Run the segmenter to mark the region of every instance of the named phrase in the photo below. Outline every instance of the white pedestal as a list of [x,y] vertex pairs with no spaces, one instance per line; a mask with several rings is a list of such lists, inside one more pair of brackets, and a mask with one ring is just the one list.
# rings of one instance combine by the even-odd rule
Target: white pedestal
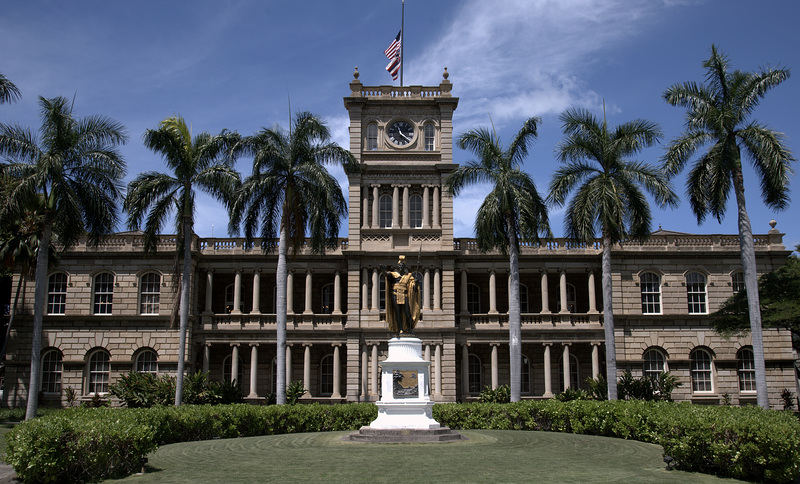
[[430,383],[430,363],[422,358],[422,341],[415,337],[397,337],[389,340],[388,358],[382,362],[382,395],[378,404],[378,417],[370,425],[370,429],[439,429],[441,425],[432,418],[432,408],[434,404],[430,399],[429,391]]

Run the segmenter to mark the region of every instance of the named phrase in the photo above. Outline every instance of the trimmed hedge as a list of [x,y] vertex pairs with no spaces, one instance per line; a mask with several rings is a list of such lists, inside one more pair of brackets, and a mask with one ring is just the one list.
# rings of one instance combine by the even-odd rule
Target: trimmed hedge
[[567,401],[544,400],[502,404],[446,404],[433,406],[433,416],[441,425],[457,429],[537,430],[597,435],[642,441],[662,445],[665,454],[674,457],[673,465],[679,469],[753,481],[792,482],[800,473],[800,423],[792,413],[761,409],[760,407],[703,406],[684,403],[629,401]]
[[243,404],[140,408],[72,408],[18,424],[6,436],[8,445],[4,461],[13,466],[21,480],[29,483],[70,482],[85,482],[128,475],[141,468],[141,459],[156,449],[158,445],[188,441],[290,433],[353,430],[368,424],[377,417],[377,407],[371,404],[280,406],[255,406]]
[[[644,441],[661,445],[679,469],[757,481],[790,482],[800,474],[800,423],[792,413],[764,410],[758,407],[712,407],[683,403],[628,401],[567,401],[546,400],[499,404],[481,403],[459,404],[438,404],[433,407],[433,416],[441,425],[456,429],[535,430],[588,434]],[[19,424],[7,434],[8,450],[5,459],[25,482],[81,482],[126,475],[141,467],[141,459],[161,445],[177,442],[289,433],[355,430],[377,418],[377,407],[372,404],[261,406],[237,404],[225,406],[156,407],[147,409],[76,408],[62,411]]]

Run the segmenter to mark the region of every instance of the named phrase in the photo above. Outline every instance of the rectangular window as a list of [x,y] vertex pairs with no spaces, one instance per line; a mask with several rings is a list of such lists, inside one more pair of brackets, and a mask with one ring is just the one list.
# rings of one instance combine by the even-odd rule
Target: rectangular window
[[756,378],[753,354],[751,350],[747,349],[741,349],[739,356],[739,384],[741,392],[756,392]]
[[95,276],[94,281],[94,314],[111,314],[112,310],[113,296],[113,275],[109,273],[102,273]]
[[379,224],[380,228],[392,228],[392,197],[388,195],[382,195],[379,199]]
[[706,280],[705,276],[696,272],[687,274],[686,281],[688,308],[688,312],[691,314],[707,314],[706,299]]
[[367,128],[367,150],[370,151],[377,150],[378,126],[374,123],[370,123]]
[[46,353],[42,359],[42,376],[41,391],[45,393],[61,393],[62,359],[60,353],[56,350],[51,350]]
[[159,314],[160,292],[160,275],[155,273],[148,273],[141,278],[140,289],[140,314]]
[[426,124],[424,128],[424,145],[425,151],[434,151],[435,129],[433,124]]
[[744,275],[742,271],[737,271],[732,274],[732,289],[734,294],[745,290],[745,286]]
[[65,314],[67,285],[67,276],[63,273],[55,273],[50,276],[48,284],[48,295],[47,314]]
[[694,392],[713,392],[712,381],[712,362],[711,357],[705,350],[699,350],[692,354],[692,388]]
[[642,314],[661,314],[660,299],[660,281],[658,275],[651,273],[645,273],[640,275],[640,283],[642,310]]
[[418,228],[422,227],[423,209],[423,201],[421,196],[417,195],[410,196],[409,205],[410,224],[411,228]]

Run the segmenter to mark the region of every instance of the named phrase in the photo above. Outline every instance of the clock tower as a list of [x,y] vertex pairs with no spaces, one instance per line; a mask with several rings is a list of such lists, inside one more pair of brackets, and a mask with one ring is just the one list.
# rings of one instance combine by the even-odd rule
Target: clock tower
[[[455,367],[455,341],[457,327],[455,313],[455,260],[452,198],[445,188],[448,177],[456,167],[453,161],[453,114],[459,100],[451,95],[451,85],[446,67],[439,86],[363,86],[357,68],[350,84],[350,95],[343,99],[349,114],[350,151],[362,165],[361,173],[349,174],[349,212],[348,245],[343,251],[348,266],[347,307],[360,310],[348,312],[348,352],[351,338],[358,338],[360,344],[378,351],[388,339],[388,329],[383,315],[385,292],[379,266],[396,264],[400,255],[405,255],[406,266],[415,276],[421,291],[421,318],[414,331],[429,348],[438,348],[431,358],[434,362],[436,388],[431,390],[436,401],[454,400],[455,376],[442,372],[442,368]],[[354,356],[347,374],[359,374],[358,358]],[[348,388],[365,388],[364,382],[348,381]],[[381,359],[374,353],[368,359]]]

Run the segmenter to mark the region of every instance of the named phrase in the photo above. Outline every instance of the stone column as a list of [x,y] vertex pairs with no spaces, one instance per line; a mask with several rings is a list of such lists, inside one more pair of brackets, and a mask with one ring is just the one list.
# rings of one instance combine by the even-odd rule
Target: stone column
[[204,313],[208,314],[213,314],[212,308],[213,292],[213,271],[209,270],[207,273],[206,284],[205,307]]
[[600,344],[596,342],[591,343],[592,347],[592,378],[597,378],[600,373],[599,347]]
[[260,270],[255,270],[253,278],[253,290],[252,309],[251,314],[257,315],[260,314]]
[[373,344],[371,350],[371,387],[370,395],[376,396],[379,395],[378,380],[378,344]]
[[366,401],[368,393],[369,377],[368,360],[369,356],[368,349],[368,345],[364,344],[361,348],[361,377],[360,379],[361,391],[360,395],[361,401]]
[[[425,395],[431,395],[432,391],[431,383],[432,373],[431,369],[432,365],[429,365],[429,370],[428,377],[426,382]],[[431,344],[426,344],[424,351],[424,360],[431,363]]]
[[440,200],[440,187],[435,185],[433,193],[433,227],[438,229],[441,225],[440,220],[441,205]]
[[379,299],[379,276],[378,269],[374,267],[372,276],[373,282],[371,302],[371,310],[380,310]]
[[550,351],[552,343],[544,343],[544,355],[543,359],[544,365],[544,369],[545,391],[543,396],[546,398],[553,398],[552,385],[551,356]]
[[409,189],[409,185],[403,185],[403,192],[402,199],[403,207],[402,226],[404,229],[408,229],[410,225],[410,221],[409,212],[410,208]]
[[362,189],[362,229],[366,229],[369,228],[369,189],[365,185]]
[[422,310],[426,310],[430,309],[430,296],[431,292],[430,285],[430,270],[427,268],[425,268],[423,274],[423,283],[422,306]]
[[589,313],[597,313],[596,298],[596,292],[594,271],[590,269],[588,276],[588,283],[589,305]]
[[434,398],[437,399],[441,399],[442,395],[442,386],[441,382],[442,378],[442,343],[437,343],[435,347],[434,360],[435,370],[435,374],[434,383],[435,381]]
[[241,270],[236,270],[235,274],[234,285],[234,297],[233,306],[231,314],[237,315],[241,314]]
[[334,296],[333,294],[334,301],[333,314],[338,315],[342,313],[341,306],[341,280],[340,271],[336,270],[334,276]]
[[541,289],[542,307],[541,314],[550,314],[549,303],[548,278],[546,270],[541,273]]
[[563,376],[564,390],[570,389],[570,364],[569,343],[563,343],[563,351],[562,360]]
[[362,305],[361,306],[362,310],[369,310],[369,287],[368,280],[369,282],[368,276],[369,278],[368,272],[366,268],[362,269],[362,293],[361,297],[362,301]]
[[232,348],[231,363],[231,381],[235,381],[241,384],[242,382],[237,381],[238,377],[239,350],[239,343],[231,343]]
[[469,384],[469,355],[468,344],[463,344],[462,347],[462,394],[466,397],[470,394]]
[[248,398],[258,398],[257,389],[256,391],[257,383],[258,353],[258,343],[251,343],[250,381],[250,390]]
[[399,185],[393,185],[392,206],[392,228],[400,228],[399,211],[400,206],[399,201]]
[[287,273],[287,314],[289,315],[294,314],[293,307],[294,309],[294,292],[293,273],[290,269]]
[[468,314],[468,284],[467,273],[466,269],[462,269],[461,273],[460,290],[460,298],[461,314],[464,315]]
[[340,348],[340,344],[333,344],[333,391],[331,397],[334,398],[341,398],[340,388],[341,386],[341,371]]
[[423,212],[422,217],[422,224],[423,228],[431,228],[430,223],[430,215],[429,186],[425,185],[423,188],[423,203],[422,208]]
[[310,344],[304,344],[304,355],[303,378],[303,383],[304,387],[308,392],[303,396],[306,398],[311,398],[312,394],[310,385],[311,379],[311,361]]
[[203,356],[202,369],[203,373],[208,373],[210,366],[210,343],[205,343],[203,347]]
[[491,387],[494,391],[498,386],[499,373],[498,368],[498,344],[491,344]]
[[567,294],[566,271],[562,269],[559,274],[560,303],[561,308],[559,313],[570,313],[567,303]]
[[433,310],[441,310],[441,273],[439,267],[434,269],[433,294]]
[[380,185],[372,185],[373,190],[372,213],[372,218],[371,225],[372,229],[380,227],[379,216],[379,191]]
[[496,290],[496,274],[495,270],[490,270],[489,279],[489,314],[498,314],[496,299],[497,301]]
[[312,272],[310,269],[306,271],[305,286],[305,297],[304,304],[305,302],[304,314],[309,315],[314,313],[312,306],[312,290],[313,286],[312,281]]

